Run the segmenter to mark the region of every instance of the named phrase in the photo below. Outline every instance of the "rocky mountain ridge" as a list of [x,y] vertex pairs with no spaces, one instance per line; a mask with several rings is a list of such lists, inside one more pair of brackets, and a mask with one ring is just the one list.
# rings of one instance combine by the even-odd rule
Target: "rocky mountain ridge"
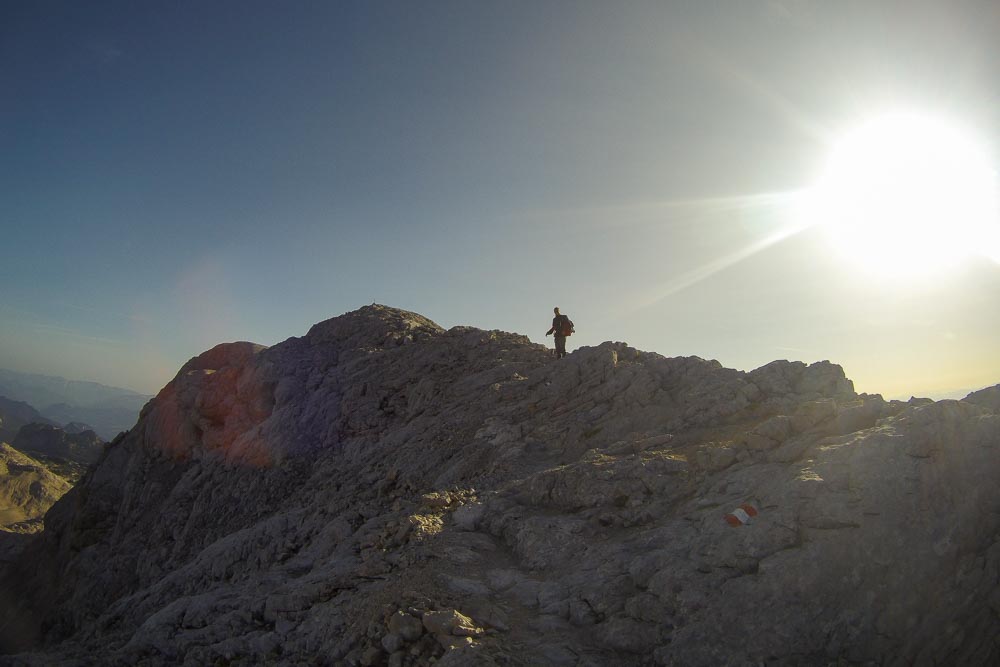
[[[0,658],[0,664],[212,664],[513,665],[924,664],[989,664],[1000,658],[1000,386],[960,401],[892,401],[857,393],[838,365],[779,361],[745,374],[699,358],[667,358],[614,342],[580,349],[559,361],[521,335],[463,327],[445,330],[416,313],[374,305],[316,325],[305,335],[268,348],[246,343],[222,344],[189,361],[79,483],[46,515],[45,528],[0,575],[7,597],[0,621],[0,648],[33,651]],[[725,518],[743,504],[757,512],[745,525]]]
[[45,418],[33,407],[27,403],[11,399],[0,395],[0,442],[12,443],[21,428],[28,424],[35,423],[53,425],[52,421]]
[[47,424],[32,423],[21,427],[11,443],[13,447],[45,464],[51,471],[73,484],[80,478],[90,464],[98,460],[104,448],[104,443],[93,430],[86,429],[70,432],[63,428]]
[[11,444],[16,448],[32,456],[61,459],[84,464],[89,464],[97,461],[103,448],[103,442],[92,429],[73,433],[68,432],[62,428],[51,425],[32,423],[22,427]]
[[[70,483],[75,483],[89,464],[96,461],[103,447],[103,442],[90,427],[80,422],[73,422],[63,427],[44,417],[32,406],[24,402],[16,401],[0,396],[0,443],[6,443],[45,467],[52,473]],[[10,480],[0,480],[0,484],[14,483]],[[33,513],[28,518],[37,518]]]

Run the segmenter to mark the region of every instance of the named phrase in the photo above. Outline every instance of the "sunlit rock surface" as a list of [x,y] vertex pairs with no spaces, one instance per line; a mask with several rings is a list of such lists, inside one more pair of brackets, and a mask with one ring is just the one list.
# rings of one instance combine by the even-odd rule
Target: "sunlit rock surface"
[[41,529],[41,516],[71,487],[66,480],[50,471],[45,465],[5,443],[0,443],[0,531],[19,533],[33,533]]
[[[375,305],[316,325],[307,334],[267,349],[247,343],[222,344],[187,363],[89,472],[46,516],[45,529],[3,573],[3,650],[2,664],[253,664],[450,665],[991,664],[1000,659],[1000,426],[998,390],[984,390],[964,401],[894,403],[856,393],[838,365],[777,361],[747,374],[698,358],[666,358],[615,342],[577,350],[561,361],[521,335],[459,327],[446,331],[415,313]],[[747,524],[731,525],[724,517],[744,503],[758,511]]]

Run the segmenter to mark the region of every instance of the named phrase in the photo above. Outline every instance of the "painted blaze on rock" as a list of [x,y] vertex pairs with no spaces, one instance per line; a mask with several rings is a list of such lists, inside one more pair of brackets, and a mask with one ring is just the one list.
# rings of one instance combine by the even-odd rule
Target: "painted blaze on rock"
[[725,521],[730,525],[736,527],[748,524],[753,517],[757,516],[758,510],[751,503],[745,503],[724,516]]

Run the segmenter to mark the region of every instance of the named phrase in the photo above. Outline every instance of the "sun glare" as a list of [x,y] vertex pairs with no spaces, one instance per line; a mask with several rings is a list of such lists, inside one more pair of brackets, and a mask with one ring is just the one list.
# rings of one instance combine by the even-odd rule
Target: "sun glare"
[[846,135],[835,147],[822,178],[810,195],[811,217],[827,229],[832,245],[869,272],[891,275],[930,274],[955,265],[962,260],[980,253],[1000,262],[1000,240],[997,177],[985,150],[973,137],[956,126],[928,116],[900,113],[878,117]]

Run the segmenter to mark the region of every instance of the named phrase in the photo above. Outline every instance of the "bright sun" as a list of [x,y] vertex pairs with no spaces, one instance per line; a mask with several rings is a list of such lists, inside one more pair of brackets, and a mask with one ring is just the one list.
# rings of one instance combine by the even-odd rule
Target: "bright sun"
[[876,118],[846,135],[835,147],[823,176],[809,197],[810,217],[825,227],[834,246],[865,269],[875,273],[900,276],[935,273],[977,253],[1000,260],[1000,227],[997,179],[985,150],[969,135],[956,126],[931,117],[908,113],[897,113]]

